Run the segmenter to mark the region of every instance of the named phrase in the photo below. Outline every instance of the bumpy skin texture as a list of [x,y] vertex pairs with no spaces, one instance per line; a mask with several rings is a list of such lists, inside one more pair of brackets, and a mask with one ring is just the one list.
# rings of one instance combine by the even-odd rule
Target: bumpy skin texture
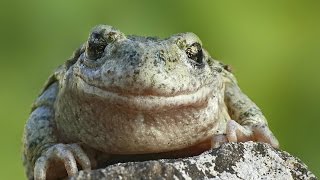
[[57,69],[47,82],[41,94],[34,103],[30,117],[25,127],[24,140],[24,161],[28,179],[53,179],[77,173],[78,169],[86,169],[97,168],[113,157],[138,157],[142,154],[164,155],[168,157],[193,155],[210,148],[219,147],[222,143],[254,140],[265,142],[278,148],[278,142],[269,129],[265,118],[259,108],[240,90],[234,77],[227,66],[213,59],[202,47],[201,42],[197,36],[191,33],[183,33],[174,35],[166,39],[160,39],[152,37],[126,36],[118,30],[108,25],[100,25],[93,28],[86,43],[75,52],[71,59]]

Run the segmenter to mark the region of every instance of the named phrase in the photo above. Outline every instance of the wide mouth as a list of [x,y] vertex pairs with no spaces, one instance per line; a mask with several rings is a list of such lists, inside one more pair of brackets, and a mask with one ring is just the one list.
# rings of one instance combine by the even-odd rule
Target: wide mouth
[[77,82],[78,89],[83,89],[84,93],[94,95],[107,100],[111,104],[118,106],[122,106],[129,109],[134,110],[145,110],[143,111],[158,110],[171,109],[175,107],[179,107],[190,106],[195,107],[206,106],[210,97],[213,96],[213,88],[210,88],[210,86],[204,86],[200,88],[193,92],[188,92],[180,93],[177,95],[172,96],[150,95],[134,95],[130,94],[118,93],[106,90],[99,87],[96,87],[87,83],[80,77],[78,83]]

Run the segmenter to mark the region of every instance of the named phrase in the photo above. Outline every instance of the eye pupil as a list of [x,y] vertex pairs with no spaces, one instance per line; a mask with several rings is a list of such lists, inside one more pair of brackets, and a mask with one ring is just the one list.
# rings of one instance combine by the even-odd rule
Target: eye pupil
[[199,43],[193,43],[193,44],[189,46],[186,50],[186,55],[187,53],[188,58],[192,60],[191,62],[196,66],[201,66],[201,68],[204,64],[203,63],[203,54],[201,46]]

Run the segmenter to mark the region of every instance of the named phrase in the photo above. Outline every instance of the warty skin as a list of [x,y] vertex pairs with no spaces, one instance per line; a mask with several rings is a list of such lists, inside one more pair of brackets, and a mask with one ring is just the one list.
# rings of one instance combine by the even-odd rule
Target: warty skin
[[127,36],[118,30],[108,25],[98,25],[92,29],[87,42],[75,52],[73,56],[63,65],[59,67],[49,79],[33,106],[32,111],[25,127],[24,138],[24,165],[29,179],[53,179],[76,174],[79,169],[90,169],[99,167],[113,157],[142,154],[152,155],[163,154],[170,157],[191,155],[202,152],[210,148],[215,148],[226,142],[250,141],[249,140],[265,142],[278,148],[278,142],[269,129],[266,120],[261,111],[240,89],[235,78],[227,66],[218,61],[214,60],[202,46],[200,39],[194,33],[183,33],[174,35],[166,39],[162,39],[151,37]]

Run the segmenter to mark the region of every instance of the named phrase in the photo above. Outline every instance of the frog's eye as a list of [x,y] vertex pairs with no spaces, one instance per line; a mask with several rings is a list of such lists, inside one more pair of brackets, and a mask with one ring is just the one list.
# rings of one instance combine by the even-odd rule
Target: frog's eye
[[201,45],[198,43],[195,43],[191,44],[191,45],[187,47],[185,51],[193,66],[194,65],[198,67],[202,67],[204,66],[203,57],[203,53]]
[[86,47],[86,57],[91,60],[95,60],[100,58],[103,54],[106,46],[111,43],[125,38],[125,35],[118,30],[108,25],[98,25],[92,29],[87,42]]
[[95,60],[101,57],[104,51],[104,50],[108,43],[107,44],[107,40],[104,35],[104,33],[105,31],[96,32],[98,31],[93,31],[90,35],[86,45],[86,55],[88,59]]

